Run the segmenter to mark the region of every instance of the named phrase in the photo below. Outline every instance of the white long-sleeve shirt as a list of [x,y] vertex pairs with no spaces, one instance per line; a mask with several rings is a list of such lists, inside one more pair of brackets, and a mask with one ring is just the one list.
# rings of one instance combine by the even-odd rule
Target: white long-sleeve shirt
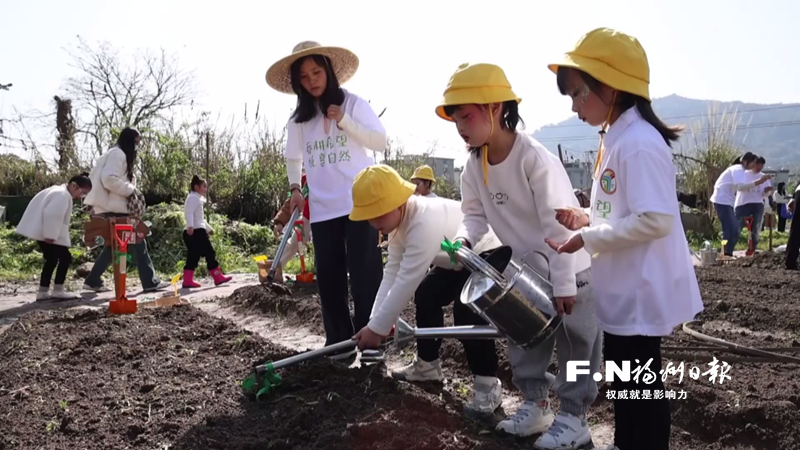
[[[439,248],[444,238],[454,239],[463,218],[463,214],[459,202],[443,198],[431,198],[419,196],[411,196],[408,201],[404,218],[398,229],[389,237],[389,254],[382,281],[373,306],[372,317],[367,326],[374,332],[386,336],[426,275],[428,268],[432,265],[448,269],[452,269],[449,256]],[[490,229],[474,247],[473,251],[480,253],[502,246],[501,242]]]
[[651,336],[669,335],[675,326],[690,320],[704,308],[680,217],[679,207],[676,197],[675,172],[670,148],[655,128],[644,120],[634,107],[624,112],[606,133],[604,157],[600,164],[600,177],[594,183],[592,191],[591,227],[581,230],[585,248],[596,257],[592,260],[593,292],[596,314],[600,328],[609,333],[622,336],[640,335]]
[[84,204],[93,206],[95,214],[110,213],[128,214],[128,199],[135,191],[135,180],[129,180],[127,174],[127,161],[125,153],[115,145],[96,161],[95,165],[90,174],[93,188],[86,197]]
[[69,229],[72,211],[73,199],[66,185],[56,185],[37,193],[28,205],[19,224],[15,227],[18,234],[37,241],[53,240],[54,244],[70,248],[71,244]]
[[[457,235],[471,243],[481,240],[490,225],[504,245],[510,245],[515,256],[521,257],[534,250],[544,253],[549,259],[553,292],[556,297],[568,297],[577,295],[576,274],[589,268],[591,263],[589,254],[582,250],[574,254],[556,254],[545,241],[546,237],[561,242],[569,239],[572,233],[556,221],[556,208],[571,207],[580,207],[567,174],[559,159],[531,137],[522,133],[518,133],[511,152],[503,162],[488,167],[488,187],[484,185],[483,169],[481,159],[470,156],[462,174],[462,209],[465,217]],[[539,257],[527,262],[540,273],[547,274],[548,269]]]
[[738,177],[740,173],[745,171],[741,164],[737,164],[726,168],[723,172],[717,179],[714,186],[714,190],[709,200],[715,204],[729,206],[734,206],[736,194],[737,191],[735,181]]
[[213,232],[213,228],[205,221],[204,212],[204,204],[207,200],[205,198],[196,192],[190,192],[185,200],[184,209],[184,216],[186,221],[186,225],[185,229],[191,228],[196,229],[204,229],[208,232]]
[[386,152],[386,131],[368,102],[345,90],[345,100],[341,106],[344,111],[344,117],[338,125],[320,113],[308,122],[297,124],[291,118],[287,125],[287,139],[285,153],[287,161],[287,175],[290,184],[300,184],[303,166],[306,168],[310,207],[313,212],[311,223],[321,222],[348,215],[352,208],[352,185],[356,175],[363,169],[374,164],[374,152]]

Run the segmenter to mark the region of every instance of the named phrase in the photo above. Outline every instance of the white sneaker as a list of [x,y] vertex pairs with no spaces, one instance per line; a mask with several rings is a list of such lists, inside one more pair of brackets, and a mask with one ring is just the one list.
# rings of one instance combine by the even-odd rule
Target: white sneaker
[[108,288],[104,286],[106,285],[102,285],[98,287],[94,287],[87,284],[84,284],[82,289],[85,291],[89,291],[97,293],[109,292],[111,290]]
[[524,437],[545,432],[550,426],[554,419],[554,415],[550,406],[549,400],[544,400],[534,401],[530,400],[524,402],[519,408],[514,415],[505,420],[500,422],[496,427],[496,431],[504,432],[512,435]]
[[392,372],[392,377],[397,380],[406,381],[441,381],[444,379],[440,361],[439,358],[431,362],[427,362],[422,360],[417,357],[414,363]]
[[474,417],[483,417],[492,415],[502,402],[502,385],[499,379],[495,377],[476,376],[473,386],[473,397],[471,402],[464,407],[464,411],[467,416]]
[[80,299],[81,297],[80,295],[66,291],[65,287],[62,285],[55,285],[52,293],[51,298],[61,300],[69,300]]
[[564,449],[572,450],[581,448],[592,441],[591,434],[587,421],[567,413],[561,412],[555,418],[551,426],[534,444],[536,448],[545,450]]
[[49,290],[49,288],[39,288],[41,289],[37,292],[36,301],[40,301],[49,300],[51,297]]

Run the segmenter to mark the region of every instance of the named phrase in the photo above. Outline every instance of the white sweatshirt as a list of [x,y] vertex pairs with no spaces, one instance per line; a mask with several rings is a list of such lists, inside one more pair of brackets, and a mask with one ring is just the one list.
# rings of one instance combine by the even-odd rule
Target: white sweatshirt
[[69,232],[72,211],[73,199],[67,188],[67,185],[58,185],[45,189],[37,194],[28,205],[19,224],[16,228],[16,233],[37,241],[54,240],[54,244],[70,248],[71,244]]
[[213,232],[213,228],[205,221],[204,212],[204,204],[207,199],[196,192],[190,192],[185,200],[184,211],[186,225],[185,229],[191,228],[196,229],[204,229],[208,232]]
[[96,161],[95,165],[90,174],[93,187],[83,203],[93,206],[95,214],[111,213],[128,214],[128,199],[135,190],[135,180],[129,181],[127,175],[127,162],[125,154],[119,147],[115,146],[110,149]]
[[[404,219],[396,231],[389,236],[389,254],[382,281],[373,306],[372,317],[367,326],[376,333],[386,337],[432,265],[452,270],[449,256],[439,248],[445,237],[453,241],[463,218],[461,206],[458,202],[443,198],[431,198],[419,196],[411,196],[408,200]],[[502,244],[490,229],[472,250],[481,253],[501,246]]]
[[[577,295],[576,274],[589,268],[591,264],[589,254],[582,250],[574,254],[558,254],[545,242],[546,238],[564,242],[573,234],[556,221],[556,208],[571,207],[580,207],[567,174],[559,159],[531,137],[523,133],[518,133],[509,156],[502,163],[488,166],[488,187],[484,186],[482,160],[470,155],[462,174],[462,208],[465,218],[456,236],[472,243],[480,240],[491,226],[501,241],[512,248],[514,256],[520,257],[533,250],[544,253],[549,259],[553,292],[556,297],[568,297]],[[547,274],[548,269],[541,258],[535,258],[529,262],[539,273]]]
[[289,184],[300,184],[304,165],[306,170],[312,223],[321,222],[348,215],[352,208],[352,186],[355,176],[363,169],[374,164],[373,152],[386,152],[386,132],[379,119],[368,102],[345,90],[345,100],[341,106],[344,111],[344,117],[338,125],[320,113],[309,122],[297,124],[291,118],[287,125],[287,138],[285,154],[287,161],[287,172]]

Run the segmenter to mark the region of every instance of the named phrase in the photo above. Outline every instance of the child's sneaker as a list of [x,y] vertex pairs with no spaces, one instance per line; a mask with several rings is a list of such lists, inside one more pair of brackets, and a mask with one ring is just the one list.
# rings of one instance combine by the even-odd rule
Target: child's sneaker
[[550,406],[549,400],[544,399],[536,401],[529,400],[524,402],[519,408],[514,415],[505,420],[501,421],[496,427],[496,431],[522,437],[529,436],[542,433],[548,430],[554,420],[554,415]]
[[484,417],[491,416],[494,412],[502,403],[502,385],[499,379],[495,377],[475,376],[475,380],[473,386],[473,397],[471,402],[464,407],[464,413],[469,417],[479,418]]
[[417,357],[414,363],[392,372],[392,377],[397,380],[406,381],[442,381],[444,377],[439,359],[429,362],[423,361]]
[[79,299],[82,297],[78,294],[72,293],[67,291],[63,285],[55,285],[52,293],[51,298],[61,300],[72,300]]
[[110,292],[108,291],[112,290],[108,288],[104,285],[100,285],[99,287],[94,287],[87,284],[83,284],[83,290],[98,293]]
[[49,290],[49,287],[40,287],[38,293],[37,291],[36,301],[42,301],[49,300],[51,297]]
[[534,445],[536,448],[544,450],[567,449],[571,450],[582,448],[592,442],[591,433],[587,421],[567,413],[562,412],[556,416],[550,428],[538,439]]

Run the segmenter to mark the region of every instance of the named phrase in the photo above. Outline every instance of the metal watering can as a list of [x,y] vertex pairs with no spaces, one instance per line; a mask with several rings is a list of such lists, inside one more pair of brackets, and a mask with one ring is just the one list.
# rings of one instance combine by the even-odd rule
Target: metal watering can
[[455,251],[461,259],[463,265],[472,272],[461,293],[461,302],[485,319],[515,345],[527,350],[534,348],[554,334],[562,322],[562,318],[558,315],[554,300],[550,274],[545,278],[525,262],[525,257],[534,253],[543,257],[549,266],[549,259],[543,253],[536,251],[530,252],[521,258],[513,258],[511,247],[503,246],[492,252],[485,260],[469,249],[462,247]]

